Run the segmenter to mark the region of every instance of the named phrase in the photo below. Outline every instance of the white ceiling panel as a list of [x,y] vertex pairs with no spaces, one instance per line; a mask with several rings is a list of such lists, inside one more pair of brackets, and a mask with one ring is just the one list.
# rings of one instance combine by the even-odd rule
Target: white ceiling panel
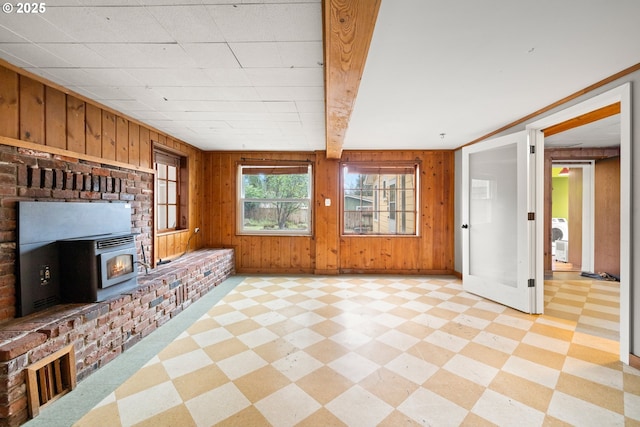
[[[55,22],[52,22],[46,19],[44,14],[22,14],[12,13],[10,14],[2,14],[2,20],[0,20],[0,25],[13,33],[12,39],[17,35],[31,42],[77,42],[67,32],[58,27]],[[47,17],[51,14],[56,13],[51,8],[47,13]],[[1,42],[11,42],[11,38],[6,39],[3,37]]]
[[211,79],[211,86],[228,87],[234,87],[251,86],[251,82],[246,73],[246,69],[236,68],[210,68],[203,71]]
[[193,4],[189,5],[180,4],[176,5],[157,7],[148,7],[147,10],[156,19],[158,24],[167,31],[175,41],[182,43],[197,42],[201,43],[205,40],[209,43],[221,42],[225,41],[221,32],[205,7],[201,4],[197,5]]
[[[0,18],[0,58],[39,75],[206,150],[313,150],[325,148],[325,116],[321,0],[59,0],[47,6],[46,14],[31,15],[3,14]],[[419,0],[384,0],[381,4],[378,20],[343,147],[367,149],[456,148],[611,75],[640,62],[640,24],[640,3],[636,0],[562,0],[542,0],[527,3],[498,0],[443,2]],[[590,129],[589,144],[599,144],[595,129]]]
[[71,63],[53,54],[46,49],[46,46],[40,46],[32,44],[16,43],[2,43],[0,46],[0,51],[2,51],[2,57],[7,58],[10,56],[14,56],[24,63],[34,67],[44,68],[57,67],[71,67]]
[[323,87],[324,83],[323,68],[317,67],[315,68],[262,68],[246,69],[245,72],[250,82],[255,86],[298,86]]
[[181,45],[184,50],[190,57],[197,67],[210,69],[231,68],[239,68],[240,66],[234,53],[226,43],[182,43]]

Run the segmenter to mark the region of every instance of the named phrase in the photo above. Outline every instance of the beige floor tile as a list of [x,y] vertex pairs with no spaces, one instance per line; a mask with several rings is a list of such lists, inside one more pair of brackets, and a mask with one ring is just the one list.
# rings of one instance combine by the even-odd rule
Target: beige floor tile
[[[253,406],[250,406],[213,425],[217,427],[235,427],[264,426],[269,426],[269,423],[263,415]],[[179,424],[175,425],[179,427]]]
[[325,364],[327,364],[343,356],[349,352],[350,350],[333,340],[325,339],[305,348],[305,352],[312,356],[316,359]]
[[122,426],[121,422],[117,402],[113,402],[107,405],[97,407],[92,410],[75,423],[74,423],[73,427],[113,427]]
[[138,371],[127,381],[120,387],[116,391],[116,398],[119,399],[138,393],[149,388],[170,380],[170,378],[163,366],[159,362],[142,368]]
[[485,419],[474,413],[470,412],[465,419],[461,422],[461,427],[498,427],[498,424],[495,424]]
[[400,350],[377,340],[373,340],[355,350],[356,352],[367,359],[372,361],[380,365],[384,365],[402,353]]
[[386,368],[380,368],[361,381],[359,385],[365,389],[390,405],[396,407],[400,404],[412,393],[420,386],[414,382],[407,379],[403,376]]
[[513,353],[513,355],[556,370],[561,370],[565,361],[565,355],[542,348],[523,343],[520,343]]
[[508,397],[512,398],[541,412],[546,412],[553,394],[553,389],[546,387],[535,382],[529,381],[521,377],[505,372],[499,372],[489,386],[490,389]]
[[310,396],[323,405],[331,401],[354,385],[354,383],[334,370],[324,365],[296,381],[296,384]]
[[263,326],[254,320],[250,318],[225,326],[225,329],[234,335],[241,335],[259,328]]
[[136,424],[135,427],[173,427],[177,426],[184,427],[197,427],[197,423],[193,419],[188,409],[185,405],[179,405],[144,420]]
[[206,347],[205,346],[204,350],[211,359],[215,362],[222,360],[248,350],[247,345],[235,337],[234,337]]
[[347,425],[325,408],[321,408],[315,412],[305,419],[296,425],[296,427],[316,427],[320,426],[325,427],[347,427]]
[[440,369],[429,378],[422,386],[427,389],[452,402],[463,408],[469,410],[473,407],[484,391],[484,387],[469,380],[446,370]]
[[231,381],[214,363],[212,365],[205,367],[180,377],[174,379],[173,384],[183,401],[186,401],[211,390],[219,387]]
[[235,379],[234,383],[239,390],[244,394],[251,403],[255,403],[289,384],[290,380],[270,364],[242,377]]
[[390,414],[383,420],[379,423],[377,427],[413,427],[424,426],[424,424],[414,420],[410,417],[396,410],[395,410]]
[[479,361],[485,364],[499,369],[503,367],[505,362],[509,359],[510,355],[504,352],[490,348],[484,345],[473,342],[469,342],[460,352],[461,354]]
[[253,349],[254,352],[267,362],[271,363],[284,357],[288,354],[295,352],[297,348],[287,340],[279,338],[272,341],[259,346]]
[[620,414],[624,414],[624,395],[623,391],[609,387],[572,375],[562,372],[555,390],[565,393],[570,396],[575,397],[613,412]]
[[460,280],[442,278],[353,276],[257,277],[249,277],[75,425],[80,426],[183,426],[208,425],[235,426],[314,426],[377,425],[384,426],[445,425],[514,425],[526,420],[536,425],[633,425],[640,422],[640,372],[624,366],[618,360],[619,344],[614,340],[619,321],[618,284],[598,281],[558,280],[545,282],[545,315],[528,315],[463,292]]

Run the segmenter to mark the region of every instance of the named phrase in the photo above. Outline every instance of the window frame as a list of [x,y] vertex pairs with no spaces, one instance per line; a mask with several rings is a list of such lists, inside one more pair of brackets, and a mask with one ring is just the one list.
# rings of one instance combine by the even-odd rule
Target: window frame
[[[244,161],[237,163],[237,190],[236,195],[237,205],[236,234],[246,236],[297,236],[308,237],[313,236],[313,200],[314,196],[313,189],[313,166],[312,162],[304,161],[280,162],[281,161],[263,162],[254,162]],[[282,229],[278,228],[252,229],[245,228],[245,202],[264,203],[304,203],[306,206],[308,227],[305,229]],[[266,175],[285,175],[288,168],[295,172],[295,169],[305,170],[304,174],[308,175],[307,196],[303,198],[293,197],[255,198],[245,197],[245,190],[243,177],[246,175],[254,175],[256,170],[264,170]],[[242,173],[246,170],[253,170],[252,173]],[[274,172],[270,174],[267,172]]]
[[[420,237],[420,205],[419,201],[420,193],[420,162],[416,160],[408,162],[399,161],[381,162],[341,162],[340,167],[340,231],[342,237]],[[373,183],[371,189],[373,193],[371,197],[372,222],[370,231],[350,231],[347,227],[353,220],[347,220],[347,213],[365,209],[364,207],[347,210],[347,204],[346,199],[350,191],[360,191],[361,194],[367,190],[363,184],[357,188],[346,188],[347,173],[350,168],[357,171],[362,171],[361,175],[370,176],[377,176],[377,178],[369,181]],[[385,216],[392,198],[395,198],[395,219],[386,218],[395,222],[395,233],[381,231]],[[402,178],[409,175],[414,175],[414,188],[408,188],[406,180]],[[414,201],[413,210],[407,209],[408,201],[408,191],[412,192]],[[410,216],[413,216],[413,232],[406,233],[406,227],[411,221]],[[359,181],[363,183],[368,180],[364,178]],[[411,173],[399,173],[411,171]]]
[[[154,146],[153,151],[154,187],[154,228],[158,234],[165,234],[188,229],[188,163],[186,156]],[[166,203],[160,203],[159,198],[161,191],[161,185],[160,181],[165,181],[168,187],[168,182],[175,182],[175,203],[169,203],[169,194],[167,191]],[[175,180],[161,177],[159,165],[163,165],[176,168],[176,173]],[[169,218],[168,209],[169,206],[175,206],[175,226],[170,227],[168,223]],[[166,227],[162,227],[159,221],[160,217],[161,206],[166,206],[165,211],[165,217],[167,221]]]

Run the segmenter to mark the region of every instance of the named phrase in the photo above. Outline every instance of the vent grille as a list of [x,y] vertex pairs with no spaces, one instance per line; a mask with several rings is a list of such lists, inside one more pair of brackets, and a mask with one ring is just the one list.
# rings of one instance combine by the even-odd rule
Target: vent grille
[[128,236],[116,237],[97,241],[96,244],[98,249],[104,249],[119,246],[131,244],[134,242],[134,237],[130,235]]

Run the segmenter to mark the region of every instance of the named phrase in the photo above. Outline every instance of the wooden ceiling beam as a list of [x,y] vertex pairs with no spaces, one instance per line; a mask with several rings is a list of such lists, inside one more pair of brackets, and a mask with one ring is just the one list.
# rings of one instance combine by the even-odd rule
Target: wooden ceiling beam
[[571,119],[551,126],[543,130],[545,137],[553,135],[578,127],[603,119],[620,113],[620,102],[617,102]]
[[381,1],[382,0],[323,0],[325,75],[325,98],[326,156],[331,159],[339,159],[342,153],[344,140],[362,76]]

